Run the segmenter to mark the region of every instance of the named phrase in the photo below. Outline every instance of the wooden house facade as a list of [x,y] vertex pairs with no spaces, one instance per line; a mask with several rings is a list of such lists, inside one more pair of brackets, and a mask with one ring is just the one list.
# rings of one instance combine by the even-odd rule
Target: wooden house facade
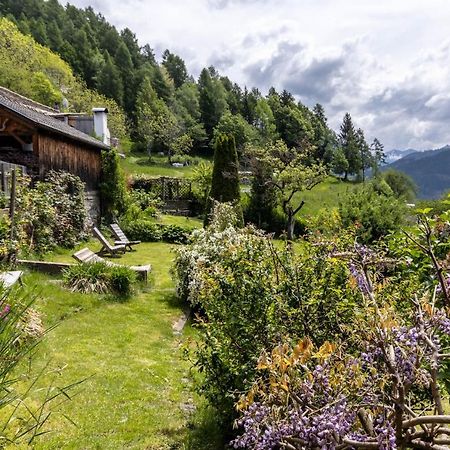
[[54,109],[30,100],[4,88],[0,87],[0,162],[18,164],[26,167],[28,173],[35,177],[42,179],[49,170],[64,170],[80,177],[85,182],[87,191],[97,191],[101,174],[101,151],[110,149],[109,145],[81,131],[70,125],[67,116]]

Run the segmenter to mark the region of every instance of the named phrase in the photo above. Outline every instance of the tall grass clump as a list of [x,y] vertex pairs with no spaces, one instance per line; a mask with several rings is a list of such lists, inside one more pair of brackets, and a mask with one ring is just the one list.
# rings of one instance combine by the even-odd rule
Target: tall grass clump
[[10,448],[10,446],[23,445],[27,448],[34,448],[33,443],[39,436],[48,432],[46,428],[49,418],[52,413],[52,405],[56,399],[70,400],[69,392],[78,382],[70,386],[60,387],[52,384],[43,390],[36,387],[39,380],[45,369],[35,373],[33,366],[33,356],[37,346],[46,332],[42,325],[39,313],[31,308],[36,295],[13,289],[6,290],[0,285],[0,448]]
[[127,297],[131,295],[133,291],[133,285],[136,281],[136,273],[130,269],[124,266],[115,266],[109,265],[103,262],[97,262],[93,263],[83,263],[72,266],[65,270],[63,274],[63,281],[64,285],[74,292],[108,294],[115,294],[120,296]]

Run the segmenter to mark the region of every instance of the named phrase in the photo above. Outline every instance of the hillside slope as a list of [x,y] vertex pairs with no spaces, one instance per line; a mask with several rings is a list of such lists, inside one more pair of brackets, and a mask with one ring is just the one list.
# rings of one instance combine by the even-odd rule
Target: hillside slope
[[401,171],[412,177],[418,187],[418,198],[440,198],[446,191],[450,190],[450,146],[446,146],[442,148],[430,151],[412,153],[394,162],[386,167]]

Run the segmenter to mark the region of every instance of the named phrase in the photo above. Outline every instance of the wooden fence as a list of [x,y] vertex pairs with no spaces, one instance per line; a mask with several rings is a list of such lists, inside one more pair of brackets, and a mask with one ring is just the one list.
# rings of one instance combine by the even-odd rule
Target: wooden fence
[[11,192],[12,174],[13,170],[16,170],[16,173],[26,174],[26,167],[21,165],[13,164],[6,162],[0,160],[0,190],[5,197],[9,197]]

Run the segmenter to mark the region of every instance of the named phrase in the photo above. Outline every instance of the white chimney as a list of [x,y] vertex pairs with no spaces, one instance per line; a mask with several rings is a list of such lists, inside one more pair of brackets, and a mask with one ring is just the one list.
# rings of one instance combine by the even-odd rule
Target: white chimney
[[92,110],[94,117],[94,129],[95,135],[101,139],[103,143],[109,146],[110,144],[110,133],[107,124],[107,118],[108,108],[93,108]]

